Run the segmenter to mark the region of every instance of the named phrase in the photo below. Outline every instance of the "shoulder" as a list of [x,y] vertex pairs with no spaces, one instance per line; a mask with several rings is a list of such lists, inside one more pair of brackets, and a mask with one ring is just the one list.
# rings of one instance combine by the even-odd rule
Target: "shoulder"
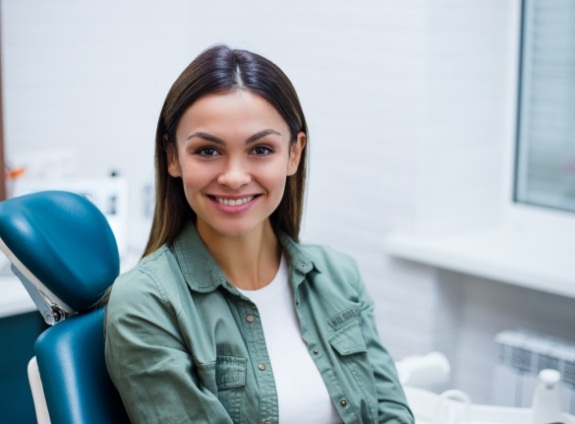
[[145,305],[149,307],[153,304],[171,304],[178,296],[178,283],[181,279],[179,268],[173,254],[168,247],[164,246],[155,252],[141,259],[134,268],[118,276],[112,287],[108,308],[125,310],[131,307],[141,307]]
[[156,280],[156,276],[162,273],[163,269],[168,265],[170,261],[168,249],[164,246],[151,254],[143,258],[137,263],[135,267],[119,275],[116,279],[113,285],[113,290],[118,292],[132,289],[136,286],[151,284]]
[[296,243],[299,259],[304,258],[307,263],[311,263],[313,271],[308,276],[308,281],[313,281],[316,287],[322,287],[327,290],[335,292],[339,292],[349,297],[354,298],[363,291],[363,284],[357,264],[353,257],[347,254],[327,246],[323,245],[303,243]]
[[348,254],[342,252],[325,245],[302,243],[298,244],[300,250],[315,266],[320,271],[336,271],[357,273],[357,264],[354,258]]
[[319,244],[301,242],[297,242],[284,233],[280,233],[279,239],[286,254],[293,265],[298,266],[303,266],[302,269],[309,268],[309,265],[313,265],[313,268],[321,273],[328,272],[358,274],[356,262],[351,256],[327,246]]
[[[367,304],[371,302],[355,259],[350,255],[324,245],[301,243],[294,243],[291,250],[298,252],[299,258],[295,261],[301,261],[301,258],[306,258],[307,263],[312,265],[311,271],[307,272],[305,280],[310,287],[314,287],[314,291],[320,294],[319,298],[325,299],[330,298],[332,304],[337,305],[349,305],[348,302],[354,302],[358,304]],[[294,266],[294,277],[298,271]],[[340,299],[340,303],[335,299]]]

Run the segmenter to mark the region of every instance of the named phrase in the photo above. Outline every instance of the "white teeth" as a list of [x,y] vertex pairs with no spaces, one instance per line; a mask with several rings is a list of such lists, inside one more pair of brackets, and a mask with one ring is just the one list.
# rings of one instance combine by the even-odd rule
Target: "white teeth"
[[216,201],[221,204],[228,206],[239,206],[244,204],[252,200],[253,200],[254,196],[244,197],[246,198],[236,199],[230,199],[215,197]]

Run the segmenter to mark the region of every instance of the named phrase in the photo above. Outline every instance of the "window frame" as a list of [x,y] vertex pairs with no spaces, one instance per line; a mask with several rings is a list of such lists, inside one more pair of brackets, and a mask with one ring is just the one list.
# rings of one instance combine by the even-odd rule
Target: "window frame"
[[547,216],[552,219],[557,219],[562,220],[564,217],[567,224],[570,220],[568,215],[573,215],[575,221],[575,211],[570,209],[560,207],[549,204],[537,203],[528,199],[520,200],[521,190],[526,191],[523,187],[527,184],[526,177],[527,171],[526,166],[522,167],[521,164],[525,162],[524,158],[527,154],[522,151],[521,146],[522,142],[528,142],[528,140],[522,138],[525,125],[525,121],[521,119],[522,108],[524,107],[523,100],[526,94],[524,90],[524,69],[526,68],[525,59],[525,44],[530,41],[530,37],[526,27],[527,17],[527,10],[534,0],[520,0],[518,15],[519,16],[517,32],[518,37],[516,44],[518,52],[514,68],[516,69],[515,116],[513,121],[515,126],[513,140],[512,167],[513,171],[511,184],[506,184],[507,193],[511,193],[512,200],[511,213],[516,213],[522,215],[534,214],[537,220],[543,219]]

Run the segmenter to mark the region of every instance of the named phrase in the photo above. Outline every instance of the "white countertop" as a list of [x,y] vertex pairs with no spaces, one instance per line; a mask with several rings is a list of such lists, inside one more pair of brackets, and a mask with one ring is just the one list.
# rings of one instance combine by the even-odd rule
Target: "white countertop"
[[403,233],[394,233],[388,236],[385,241],[387,251],[393,256],[489,279],[573,298],[575,298],[575,231],[556,231],[548,226],[528,227],[521,225],[507,223],[447,234],[431,236],[420,236]]

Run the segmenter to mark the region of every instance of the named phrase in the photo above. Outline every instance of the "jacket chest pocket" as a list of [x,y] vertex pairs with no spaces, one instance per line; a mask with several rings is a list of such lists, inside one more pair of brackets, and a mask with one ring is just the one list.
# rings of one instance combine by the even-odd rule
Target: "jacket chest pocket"
[[227,356],[218,356],[215,362],[197,365],[198,369],[199,382],[202,387],[216,395],[234,422],[241,422],[240,407],[243,399],[246,382],[247,364],[247,359],[243,358]]
[[216,372],[215,374],[218,391],[240,388],[245,386],[246,382],[247,359],[243,358],[225,356],[221,356],[216,359]]
[[342,357],[346,357],[357,354],[367,353],[367,347],[358,321],[357,322],[340,329],[331,337],[329,341],[331,345]]
[[220,391],[244,387],[246,383],[247,358],[243,358],[227,356],[218,356],[214,362],[206,363],[197,365],[199,380],[200,385],[210,391],[216,394]]
[[341,328],[329,339],[329,343],[335,351],[337,357],[336,362],[339,362],[339,378],[342,379],[342,387],[346,387],[346,395],[349,401],[353,403],[357,411],[363,411],[359,414],[368,419],[369,422],[376,422],[377,412],[377,393],[373,370],[367,354],[367,347],[359,321]]

